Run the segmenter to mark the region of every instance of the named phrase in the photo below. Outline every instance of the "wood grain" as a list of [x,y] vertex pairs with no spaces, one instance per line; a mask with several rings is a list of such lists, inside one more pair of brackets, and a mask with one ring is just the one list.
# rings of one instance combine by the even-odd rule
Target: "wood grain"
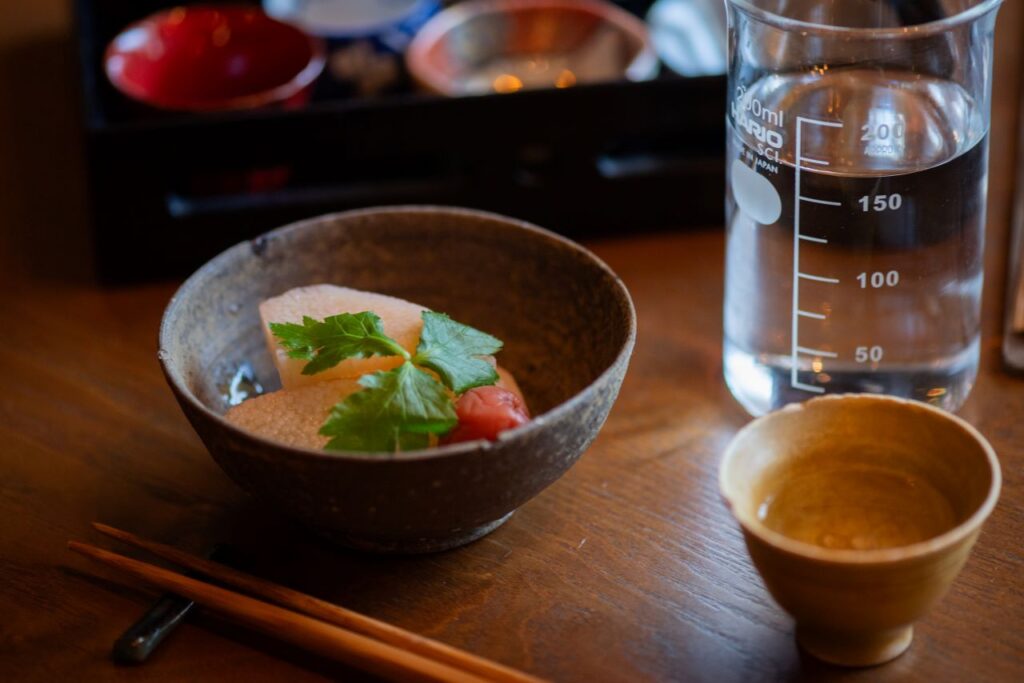
[[416,683],[485,683],[489,680],[464,670],[418,655],[298,612],[266,602],[154,565],[76,541],[69,541],[68,549],[147,583],[191,600],[249,628],[351,666],[380,676],[390,681]]
[[[142,538],[128,532],[95,522],[92,526],[102,534],[137,547],[207,579],[241,591],[254,598],[333,625],[390,646],[403,653],[409,653],[495,683],[545,683],[541,680],[497,663],[400,629],[393,625],[375,620],[337,605],[245,573],[211,560],[187,553],[175,547]],[[166,589],[177,591],[176,586],[160,585]]]
[[224,540],[249,552],[252,573],[537,675],[559,681],[965,680],[1024,681],[1024,381],[1000,370],[999,349],[1021,39],[1022,3],[1006,2],[1000,20],[996,74],[982,372],[962,415],[988,436],[1001,456],[1006,479],[1003,497],[949,596],[919,626],[910,652],[882,669],[858,672],[830,668],[801,656],[793,644],[791,622],[769,599],[748,561],[738,532],[718,498],[715,477],[718,456],[734,431],[748,419],[722,385],[720,356],[723,237],[720,229],[603,241],[590,245],[622,275],[636,299],[641,331],[630,374],[604,431],[576,468],[492,535],[464,549],[439,555],[399,559],[345,553],[325,546],[249,503],[210,460],[182,416],[159,374],[155,353],[156,323],[176,283],[104,290],[76,277],[83,264],[79,178],[69,131],[71,88],[53,86],[63,68],[56,59],[34,60],[67,29],[62,2],[24,3],[15,18],[34,28],[19,34],[4,22],[1,48],[0,179],[10,181],[0,189],[0,626],[0,680],[49,682],[54,680],[265,681],[363,680],[356,673],[208,617],[190,621],[142,669],[118,669],[107,655],[112,642],[151,597],[64,551],[67,538],[95,539],[88,523],[95,518],[197,552]]

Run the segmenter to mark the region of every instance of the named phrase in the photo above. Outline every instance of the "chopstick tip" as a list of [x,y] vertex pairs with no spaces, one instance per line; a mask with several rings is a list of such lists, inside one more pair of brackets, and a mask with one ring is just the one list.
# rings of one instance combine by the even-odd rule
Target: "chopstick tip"
[[86,543],[70,539],[67,543],[67,548],[74,552],[87,557],[101,561],[107,561],[106,558],[114,554],[96,546]]
[[104,535],[119,540],[130,543],[134,541],[135,539],[134,535],[118,528],[98,521],[92,522],[92,526],[95,530]]

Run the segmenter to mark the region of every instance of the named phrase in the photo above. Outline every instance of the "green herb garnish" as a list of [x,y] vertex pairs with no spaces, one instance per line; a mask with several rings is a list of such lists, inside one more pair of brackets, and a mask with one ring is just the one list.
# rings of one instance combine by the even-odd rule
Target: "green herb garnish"
[[364,388],[334,406],[320,433],[331,438],[325,447],[336,450],[379,451],[409,450],[428,447],[430,434],[445,434],[457,424],[457,418],[450,395],[434,377],[406,361],[396,369],[364,375],[359,382]]
[[[493,384],[499,379],[494,367],[480,356],[491,355],[501,349],[503,342],[492,336],[457,322],[444,314],[425,311],[420,341],[414,356],[384,333],[380,318],[371,312],[331,316],[321,322],[305,316],[302,323],[271,323],[270,328],[291,358],[307,360],[301,374],[312,375],[329,369],[349,358],[365,358],[375,355],[404,357],[404,362],[395,369],[363,375],[358,382],[363,388],[334,406],[319,433],[330,438],[325,448],[336,450],[374,451],[408,450],[428,447],[431,435],[443,435],[457,425],[453,397],[475,387]],[[427,368],[437,373],[439,380],[421,368]]]
[[373,312],[347,313],[328,317],[320,321],[304,315],[303,324],[289,323],[270,323],[270,329],[287,351],[290,358],[310,361],[303,367],[302,374],[313,375],[333,367],[348,358],[365,358],[373,355],[390,356],[399,355],[409,358],[408,352],[384,333],[381,319]]
[[499,379],[494,366],[479,357],[496,354],[504,346],[499,339],[453,320],[445,314],[425,311],[422,315],[424,323],[419,344],[412,362],[436,371],[445,384],[456,393],[460,394],[474,387],[492,385]]

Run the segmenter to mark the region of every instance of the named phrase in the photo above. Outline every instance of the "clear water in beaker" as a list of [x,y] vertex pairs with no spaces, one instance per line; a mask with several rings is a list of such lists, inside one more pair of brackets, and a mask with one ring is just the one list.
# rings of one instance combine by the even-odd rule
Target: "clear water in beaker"
[[[908,47],[904,64],[859,63],[850,56],[849,36],[830,34],[811,47],[826,54],[829,39],[848,57],[779,70],[743,69],[741,57],[731,61],[727,170],[727,263],[724,356],[726,382],[738,400],[754,414],[825,393],[868,392],[904,396],[955,409],[964,401],[976,376],[979,350],[988,141],[988,83],[974,84],[942,73],[954,49],[938,30],[930,45],[940,48],[923,68],[915,64],[916,52]],[[734,32],[753,19],[731,17]],[[734,50],[743,50],[743,35],[735,36]],[[860,38],[870,45],[882,38],[865,35]],[[789,32],[785,25],[768,31]]]

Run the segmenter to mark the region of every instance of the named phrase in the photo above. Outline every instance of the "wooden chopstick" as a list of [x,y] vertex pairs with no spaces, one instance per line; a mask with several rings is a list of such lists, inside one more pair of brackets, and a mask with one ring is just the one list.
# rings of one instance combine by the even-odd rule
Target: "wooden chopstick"
[[76,541],[68,541],[69,549],[122,571],[151,584],[176,593],[230,617],[236,621],[273,637],[286,641],[313,652],[394,681],[413,681],[427,683],[486,683],[486,679],[305,615],[178,574],[172,571]]
[[500,683],[545,683],[541,679],[428,638],[423,637],[386,623],[303,593],[239,571],[213,561],[187,553],[176,548],[140,537],[128,532],[97,522],[92,525],[101,533],[147,551],[155,555],[266,600],[318,619],[371,637],[377,640]]

